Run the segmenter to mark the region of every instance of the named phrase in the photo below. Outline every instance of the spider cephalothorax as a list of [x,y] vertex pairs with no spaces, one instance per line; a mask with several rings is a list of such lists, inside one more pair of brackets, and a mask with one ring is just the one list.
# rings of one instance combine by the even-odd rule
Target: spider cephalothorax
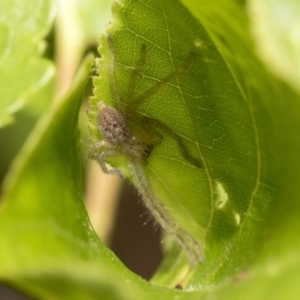
[[127,124],[124,116],[118,111],[114,108],[106,105],[102,102],[98,102],[97,122],[98,128],[101,133],[106,140],[112,145],[116,146],[120,146],[128,141],[130,137],[130,131]]
[[97,121],[98,128],[103,137],[108,145],[109,144],[113,148],[126,156],[130,160],[137,161],[143,164],[145,164],[148,157],[153,149],[154,145],[147,136],[143,129],[131,131],[123,114],[114,108],[106,105],[105,105],[101,100],[98,104]]

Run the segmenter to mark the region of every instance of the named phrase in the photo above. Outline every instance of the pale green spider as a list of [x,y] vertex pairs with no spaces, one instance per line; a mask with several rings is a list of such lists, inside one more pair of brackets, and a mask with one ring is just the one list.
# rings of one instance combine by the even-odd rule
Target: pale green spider
[[[127,106],[121,102],[118,94],[116,82],[114,74],[114,47],[112,37],[108,35],[107,38],[110,57],[112,63],[109,71],[112,91],[115,96],[115,101],[117,108],[107,105],[102,101],[97,102],[97,127],[103,139],[94,145],[91,155],[93,159],[97,160],[104,172],[110,174],[117,174],[125,178],[124,172],[118,168],[107,168],[106,158],[122,155],[126,157],[128,162],[128,168],[132,181],[142,196],[146,207],[149,209],[156,220],[167,234],[171,235],[186,252],[190,261],[192,266],[203,259],[200,246],[197,240],[185,231],[179,227],[175,220],[173,219],[157,197],[143,169],[154,147],[162,141],[164,135],[168,135],[175,140],[184,158],[197,167],[202,167],[200,163],[190,155],[187,148],[178,135],[161,122],[137,113],[137,107],[151,96],[158,92],[163,85],[169,83],[189,70],[195,56],[192,52],[179,67],[169,75],[155,84],[141,96],[134,100]],[[142,45],[140,52],[140,57],[136,66],[133,70],[129,86],[129,95],[133,94],[139,73],[142,69],[146,61],[146,46]]]

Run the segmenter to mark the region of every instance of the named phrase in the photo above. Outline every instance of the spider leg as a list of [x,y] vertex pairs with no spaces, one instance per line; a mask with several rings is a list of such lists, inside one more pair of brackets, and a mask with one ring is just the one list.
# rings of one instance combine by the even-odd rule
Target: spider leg
[[145,44],[143,44],[140,50],[140,56],[136,66],[135,66],[131,75],[128,91],[128,95],[132,96],[134,93],[136,87],[138,76],[140,72],[145,64],[146,60],[146,48]]
[[177,78],[187,72],[190,68],[196,55],[194,52],[191,52],[186,58],[184,62],[176,69],[164,78],[160,80],[139,97],[132,102],[131,108],[134,110],[142,103],[150,97],[159,91],[160,88],[169,83],[170,83]]
[[195,267],[197,263],[203,261],[202,251],[198,241],[187,232],[179,227],[177,223],[170,215],[168,211],[161,202],[156,196],[151,184],[145,174],[141,165],[129,163],[128,166],[132,176],[132,178],[140,193],[144,201],[145,206],[149,209],[155,219],[165,232],[171,236],[177,243],[186,253],[190,262],[192,267]]
[[115,69],[115,54],[113,42],[112,38],[108,33],[107,35],[108,46],[109,52],[110,61],[109,70],[109,77],[110,75],[112,93],[116,103],[119,105],[121,105],[120,97],[118,92],[115,75],[114,71]]
[[[132,96],[133,95],[135,90],[138,77],[138,76],[146,61],[146,48],[145,44],[142,44],[142,46],[140,50],[140,55],[138,61],[136,65],[133,69],[130,80],[128,90],[128,95]],[[112,79],[112,83],[114,95],[118,96],[115,98],[117,103],[120,103],[120,99],[118,95],[116,81],[114,73],[114,67],[115,59],[114,52],[115,54],[113,40],[111,36],[108,33],[107,37],[109,48],[111,60],[110,72],[110,76]]]
[[157,120],[149,117],[144,116],[143,119],[143,124],[147,124],[144,126],[151,128],[156,128],[160,130],[168,136],[175,140],[177,144],[183,158],[194,166],[198,168],[203,168],[203,163],[196,158],[191,155],[188,148],[183,142],[180,136],[168,127],[168,126]]
[[114,146],[103,140],[95,144],[91,155],[91,158],[95,159],[99,164],[103,172],[107,174],[111,174],[118,175],[124,179],[126,178],[126,177],[122,170],[117,168],[109,168],[107,167],[106,158],[109,157],[114,157],[119,155],[119,154],[114,148]]

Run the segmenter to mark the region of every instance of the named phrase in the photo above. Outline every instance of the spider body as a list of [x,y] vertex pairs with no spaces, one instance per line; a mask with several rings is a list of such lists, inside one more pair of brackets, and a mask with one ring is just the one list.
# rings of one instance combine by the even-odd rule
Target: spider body
[[[137,111],[138,106],[161,89],[166,84],[168,84],[189,70],[194,56],[192,52],[183,63],[169,75],[159,81],[151,87],[142,95],[136,98],[132,97],[137,84],[137,79],[141,74],[142,69],[146,61],[146,47],[143,43],[140,53],[140,57],[132,73],[128,94],[132,101],[126,104],[121,101],[118,91],[114,71],[115,64],[114,57],[114,46],[111,36],[107,35],[107,39],[110,56],[111,66],[109,70],[111,83],[111,90],[114,97],[114,107],[108,105],[102,101],[97,102],[96,123],[97,127],[102,139],[95,143],[91,155],[93,159],[97,160],[104,172],[110,174],[117,174],[124,178],[129,177],[140,193],[144,201],[145,206],[148,208],[156,220],[166,232],[171,235],[187,254],[192,266],[202,260],[201,248],[197,240],[193,238],[190,234],[179,227],[168,211],[157,197],[149,180],[145,172],[145,167],[154,148],[161,143],[166,135],[176,141],[183,158],[198,167],[200,164],[191,157],[187,148],[181,139],[174,131],[164,124],[157,120],[142,114]],[[120,165],[118,161],[110,168],[107,167],[107,161],[110,162],[109,157],[121,157],[125,158]]]
[[150,141],[149,137],[144,132],[143,128],[138,129],[136,128],[132,133],[123,114],[116,109],[110,106],[105,105],[101,100],[98,104],[97,121],[98,128],[104,139],[105,144],[102,143],[103,147],[105,145],[114,150],[126,156],[130,161],[134,161],[142,164],[146,164],[147,159],[151,153],[154,146],[154,143]]

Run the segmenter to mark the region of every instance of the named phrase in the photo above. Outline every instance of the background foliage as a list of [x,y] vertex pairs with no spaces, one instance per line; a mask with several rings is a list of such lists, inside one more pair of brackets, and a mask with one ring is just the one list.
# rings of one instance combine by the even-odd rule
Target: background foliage
[[[172,85],[168,85],[158,91],[138,109],[139,113],[160,120],[181,137],[191,155],[200,160],[205,168],[197,168],[184,160],[173,139],[166,135],[153,154],[145,171],[158,195],[180,225],[202,243],[205,260],[185,279],[187,265],[185,258],[173,252],[149,284],[127,269],[99,239],[91,227],[83,203],[82,173],[79,153],[78,113],[93,60],[90,55],[85,58],[70,88],[66,82],[64,95],[57,97],[49,109],[47,104],[55,93],[53,81],[49,78],[54,74],[54,61],[50,53],[47,59],[41,57],[43,40],[49,30],[59,6],[52,1],[1,2],[1,93],[0,123],[3,127],[13,120],[12,113],[18,110],[26,100],[26,111],[35,121],[41,111],[43,114],[15,160],[3,184],[0,215],[0,279],[34,297],[45,299],[93,299],[103,297],[107,299],[162,299],[251,298],[298,299],[297,280],[299,276],[299,155],[299,134],[298,41],[297,29],[299,1],[286,2],[250,0],[245,4],[222,0],[211,2],[205,1],[123,1],[115,5],[113,11],[114,23],[107,29],[114,39],[118,91],[126,103],[132,101],[128,96],[129,70],[136,65],[141,44],[145,43],[147,51],[146,65],[135,92],[137,97],[176,68],[192,51],[198,57],[189,71]],[[104,25],[95,31],[96,10],[101,10],[100,2],[91,1],[87,7],[67,9],[74,20],[76,35],[65,36],[61,43],[67,51],[57,49],[57,59],[56,78],[62,78],[63,71],[70,63],[75,71],[83,52],[99,32],[104,32]],[[96,96],[112,104],[108,70],[105,66],[100,70],[101,82],[95,92]],[[105,39],[101,38],[102,67],[110,58]],[[172,289],[181,279],[188,292]],[[2,152],[9,151],[9,142],[3,140]],[[63,34],[65,26],[59,25],[57,35]],[[14,140],[11,134],[7,140]],[[61,19],[57,24],[65,24]],[[181,124],[175,116],[180,116]]]

